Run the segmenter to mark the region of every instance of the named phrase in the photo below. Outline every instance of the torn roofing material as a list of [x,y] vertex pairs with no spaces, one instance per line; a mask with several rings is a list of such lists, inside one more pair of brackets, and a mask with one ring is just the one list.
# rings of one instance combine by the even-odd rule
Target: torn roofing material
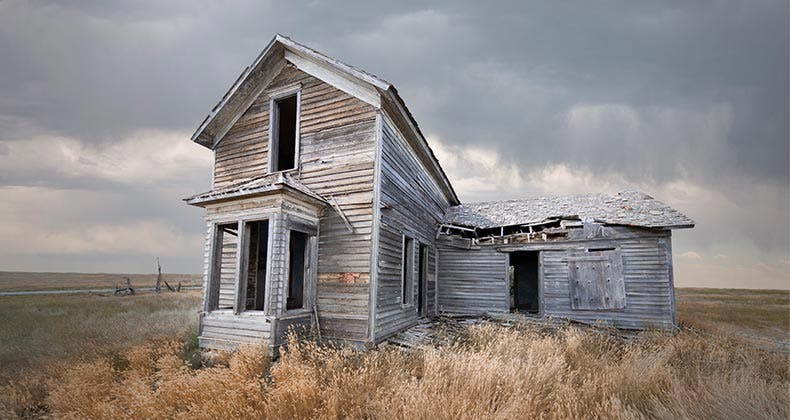
[[200,206],[210,203],[239,198],[261,195],[285,189],[290,189],[310,198],[316,200],[325,204],[329,204],[325,198],[314,192],[306,186],[286,173],[278,172],[259,177],[251,178],[235,184],[203,193],[198,194],[184,199],[188,204]]
[[614,196],[603,194],[592,194],[533,198],[463,204],[451,207],[446,213],[443,223],[484,229],[497,227],[532,224],[559,218],[589,220],[604,224],[669,229],[690,228],[694,226],[694,221],[676,210],[644,193],[633,191],[625,191]]

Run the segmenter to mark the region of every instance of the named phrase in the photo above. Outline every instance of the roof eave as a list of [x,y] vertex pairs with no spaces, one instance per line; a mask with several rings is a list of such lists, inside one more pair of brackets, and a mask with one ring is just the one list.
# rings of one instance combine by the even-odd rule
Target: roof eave
[[187,204],[199,207],[205,207],[210,204],[241,199],[251,198],[285,192],[293,193],[312,202],[322,205],[330,205],[327,201],[323,199],[306,193],[287,184],[281,183],[271,185],[267,188],[253,191],[247,190],[236,191],[232,192],[204,198],[197,196],[183,199]]
[[207,148],[213,149],[213,139],[207,136],[202,136],[205,130],[211,123],[216,115],[220,113],[228,102],[238,89],[248,78],[252,70],[256,68],[268,53],[270,52],[280,36],[278,33],[269,42],[252,63],[244,69],[235,82],[226,92],[217,104],[213,108],[196,130],[191,137],[191,140]]
[[218,140],[206,134],[206,128],[210,126],[217,115],[223,111],[230,100],[272,50],[277,45],[332,67],[377,89],[385,91],[392,87],[390,83],[323,54],[280,34],[276,34],[251,64],[244,69],[235,82],[201,123],[191,137],[192,141],[211,149],[215,147]]
[[682,224],[667,226],[663,226],[659,228],[666,230],[685,229],[690,229],[695,227],[695,223],[690,223],[688,224]]
[[459,199],[443,168],[442,168],[428,142],[418,125],[415,119],[394,87],[390,86],[386,91],[382,91],[383,96],[387,97],[397,108],[400,113],[405,116],[412,130],[420,140],[424,150],[430,158],[441,179],[441,187],[444,189],[450,205],[453,206],[461,204]]
[[278,33],[275,36],[273,41],[277,41],[286,47],[292,50],[303,54],[336,68],[377,88],[383,90],[389,89],[392,85],[388,82],[373,75],[360,70],[340,61],[319,52],[305,45],[292,40],[285,36]]

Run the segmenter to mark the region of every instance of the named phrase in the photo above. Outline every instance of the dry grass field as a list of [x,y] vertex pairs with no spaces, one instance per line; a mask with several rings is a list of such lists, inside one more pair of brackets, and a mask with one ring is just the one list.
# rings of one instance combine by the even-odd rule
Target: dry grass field
[[140,293],[133,296],[120,297],[94,294],[62,295],[0,296],[0,381],[16,376],[24,370],[35,371],[42,366],[68,364],[75,360],[93,360],[157,339],[181,336],[184,332],[197,326],[200,292],[195,290],[178,293]]
[[[133,287],[154,287],[156,280],[156,274],[117,274],[95,273],[59,273],[37,272],[10,272],[0,271],[0,292],[81,289],[102,289],[113,288],[117,285],[124,285],[126,276],[131,279]],[[174,287],[180,282],[185,286],[200,286],[202,282],[202,276],[193,274],[164,274],[163,279]]]
[[[627,342],[601,330],[568,326],[557,329],[519,322],[510,328],[486,322],[469,328],[451,345],[407,351],[391,347],[365,352],[294,342],[278,361],[272,364],[259,348],[249,347],[233,354],[194,360],[195,335],[183,334],[195,325],[198,293],[153,295],[145,294],[128,298],[89,296],[62,296],[63,300],[35,297],[0,300],[0,325],[15,327],[0,329],[1,367],[17,366],[0,390],[0,417],[131,418],[439,418],[788,418],[790,410],[788,353],[761,345],[753,337],[787,342],[790,292],[679,289],[678,313],[685,329],[675,335],[648,331]],[[37,347],[57,346],[49,351]]]
[[784,290],[704,289],[682,288],[676,291],[679,322],[684,325],[722,334],[736,334],[744,336],[769,340],[787,341],[790,330],[790,291]]

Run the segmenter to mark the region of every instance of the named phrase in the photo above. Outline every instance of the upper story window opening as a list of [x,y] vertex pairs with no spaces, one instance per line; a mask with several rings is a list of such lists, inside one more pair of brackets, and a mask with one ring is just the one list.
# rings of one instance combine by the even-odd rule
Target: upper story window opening
[[298,163],[299,135],[299,106],[300,92],[296,91],[286,96],[272,98],[271,104],[269,158],[270,172],[274,172],[295,169]]

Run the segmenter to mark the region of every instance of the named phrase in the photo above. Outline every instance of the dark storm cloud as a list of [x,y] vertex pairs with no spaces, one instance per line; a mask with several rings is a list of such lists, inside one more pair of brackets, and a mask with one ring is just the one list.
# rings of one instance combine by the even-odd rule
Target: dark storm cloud
[[[730,227],[751,216],[779,218],[788,214],[790,172],[788,84],[788,5],[786,1],[634,2],[629,1],[589,2],[444,2],[429,6],[416,2],[375,3],[138,1],[28,2],[0,1],[0,171],[0,186],[95,192],[99,194],[66,209],[67,220],[50,213],[52,230],[76,220],[127,223],[154,220],[171,223],[187,235],[201,235],[200,213],[183,206],[177,198],[207,189],[209,165],[201,148],[178,149],[236,77],[278,31],[395,83],[426,133],[449,147],[480,147],[497,152],[502,162],[526,173],[552,165],[566,165],[602,179],[626,179],[628,185],[660,186],[682,181],[712,196],[702,214],[692,214],[701,225],[686,240],[690,247],[713,247],[732,234]],[[787,225],[775,229],[771,221],[757,220],[755,229],[738,231],[753,246],[786,258],[789,249]],[[108,158],[142,161],[162,148],[172,151],[149,167],[113,171]],[[133,145],[142,129],[153,132],[138,150],[116,144]],[[184,271],[200,265],[198,242],[195,259],[183,258]],[[166,164],[180,153],[190,157],[182,164]],[[481,196],[462,192],[463,200]]]
[[[409,101],[425,128],[440,133],[445,141],[470,144],[489,142],[499,150],[544,150],[520,156],[522,163],[571,161],[596,167],[614,165],[628,168],[633,156],[622,152],[623,140],[617,133],[596,140],[598,147],[578,156],[573,155],[574,140],[558,130],[570,106],[589,103],[627,105],[648,119],[665,108],[704,114],[720,105],[730,107],[732,121],[724,140],[722,156],[714,162],[686,159],[681,163],[699,176],[711,175],[719,162],[746,174],[788,182],[788,43],[787,2],[752,2],[658,3],[608,2],[592,8],[570,3],[518,2],[507,4],[459,6],[454,2],[428,10],[415,9],[406,3],[382,9],[364,4],[344,7],[306,3],[277,7],[256,2],[215,5],[211,3],[81,2],[78,7],[44,3],[4,3],[0,29],[0,52],[5,58],[0,83],[0,114],[11,122],[3,122],[5,140],[24,135],[24,126],[86,139],[115,139],[141,127],[189,129],[196,125],[246,63],[262,48],[275,31],[284,32],[393,81],[408,99],[428,90],[442,96],[431,101]],[[698,140],[681,136],[662,139],[663,152],[649,157],[656,167],[650,175],[660,178],[673,177],[678,148]]]

